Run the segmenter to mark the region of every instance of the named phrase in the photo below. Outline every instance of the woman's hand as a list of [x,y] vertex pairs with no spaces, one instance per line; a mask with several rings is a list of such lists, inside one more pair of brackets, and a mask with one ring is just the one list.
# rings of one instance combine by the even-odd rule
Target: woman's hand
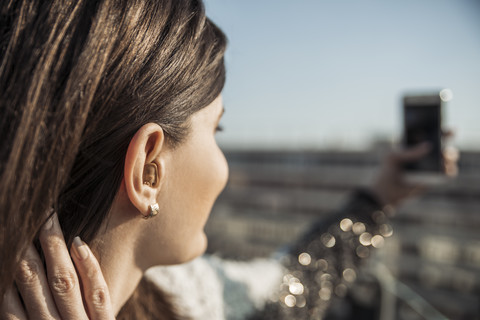
[[[405,177],[403,166],[407,163],[416,161],[422,159],[430,152],[431,148],[428,143],[423,143],[409,149],[393,151],[386,156],[383,161],[378,175],[372,187],[372,190],[379,200],[385,205],[396,205],[404,199],[420,194],[426,189],[426,185],[415,183],[410,183]],[[459,155],[458,150],[452,147],[448,147],[443,151],[444,174],[451,177],[456,175],[458,171],[457,166]],[[443,136],[451,136],[450,131]]]
[[[108,288],[104,279],[98,262],[87,245],[77,237],[72,245],[71,253],[75,266],[72,262],[61,230],[55,213],[43,226],[40,235],[40,242],[45,257],[47,270],[45,271],[40,257],[33,244],[29,247],[21,261],[15,278],[16,288],[12,287],[7,292],[2,306],[1,317],[3,319],[114,319]],[[19,294],[23,300],[22,304]]]

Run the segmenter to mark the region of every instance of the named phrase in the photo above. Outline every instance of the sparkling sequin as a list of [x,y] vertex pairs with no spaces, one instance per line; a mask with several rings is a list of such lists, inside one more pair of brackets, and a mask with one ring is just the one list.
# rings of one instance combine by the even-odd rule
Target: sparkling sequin
[[321,240],[324,246],[328,248],[332,248],[335,245],[336,241],[334,236],[329,233],[325,233],[321,236]]
[[366,231],[359,236],[359,242],[364,246],[370,246],[371,244],[372,235]]
[[310,265],[311,261],[311,256],[307,253],[304,252],[299,255],[298,260],[300,264],[305,266]]
[[383,208],[383,212],[385,212],[385,214],[391,217],[395,214],[395,208],[393,206],[389,205],[385,205]]
[[291,294],[295,295],[299,295],[303,294],[304,290],[304,286],[299,282],[295,283],[293,283],[289,285],[289,290]]
[[356,273],[353,269],[349,268],[348,268],[343,271],[343,278],[348,282],[352,282],[356,280]]
[[361,245],[356,248],[356,251],[355,251],[358,257],[363,259],[368,257],[370,252],[369,249],[362,245]]
[[284,274],[283,281],[285,283],[289,283],[289,280],[293,278],[293,275],[291,274],[286,274],[285,276]]
[[292,284],[293,285],[301,282],[300,281],[299,279],[295,277],[291,277],[288,281],[289,288]]
[[364,223],[360,222],[357,222],[353,224],[352,229],[354,233],[354,234],[359,235],[366,231],[366,227]]
[[380,234],[384,237],[389,237],[393,235],[393,228],[388,224],[382,224],[379,228],[379,230]]
[[302,308],[306,306],[306,301],[305,297],[301,295],[296,297],[296,306],[300,308]]
[[328,268],[328,262],[324,259],[318,259],[316,262],[316,266],[319,270],[324,271],[326,271]]
[[346,218],[342,220],[341,219],[340,226],[341,230],[345,232],[346,232],[350,231],[353,225],[352,219]]
[[376,248],[380,248],[384,246],[384,238],[380,235],[375,235],[371,240],[372,246]]
[[321,288],[319,292],[319,296],[322,300],[326,301],[330,300],[331,296],[331,290],[328,288]]
[[284,300],[286,306],[290,307],[290,308],[295,306],[296,302],[296,298],[292,295],[287,295]]
[[377,210],[379,211],[375,211],[372,215],[372,218],[375,222],[379,224],[384,223],[387,221],[385,213],[383,211]]
[[326,280],[321,282],[321,286],[325,288],[331,289],[333,288],[333,284],[330,280]]
[[[349,284],[355,281],[357,277],[357,267],[363,259],[371,255],[370,251],[384,245],[384,237],[391,237],[394,231],[387,221],[387,215],[367,196],[357,196],[343,210],[337,221],[330,225],[316,224],[306,237],[292,247],[292,251],[286,258],[281,260],[289,271],[284,275],[276,305],[280,307],[279,316],[275,316],[275,320],[298,319],[323,319],[331,301],[337,297],[343,297],[348,293]],[[265,319],[274,319],[267,314]]]
[[332,276],[328,273],[324,273],[324,275],[323,273],[320,279],[322,280],[320,281],[330,281],[332,280]]

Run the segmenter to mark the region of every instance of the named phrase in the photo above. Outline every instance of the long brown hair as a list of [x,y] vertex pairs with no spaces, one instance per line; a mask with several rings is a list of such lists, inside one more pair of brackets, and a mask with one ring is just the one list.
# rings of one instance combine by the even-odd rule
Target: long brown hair
[[226,42],[225,36],[205,15],[202,0],[136,0],[20,1],[8,0],[2,2],[0,14],[0,134],[0,246],[1,252],[0,301],[6,287],[12,283],[14,272],[23,251],[32,240],[46,218],[44,212],[53,207],[57,210],[68,246],[78,234],[88,242],[99,232],[100,225],[107,219],[110,207],[123,177],[124,158],[129,142],[137,130],[146,123],[155,122],[162,126],[169,142],[174,146],[180,143],[188,133],[187,119],[193,113],[209,104],[221,92],[225,78],[223,58]]

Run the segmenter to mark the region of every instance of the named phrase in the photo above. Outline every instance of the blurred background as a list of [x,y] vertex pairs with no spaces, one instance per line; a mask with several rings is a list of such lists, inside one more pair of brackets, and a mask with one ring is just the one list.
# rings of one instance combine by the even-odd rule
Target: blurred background
[[331,319],[480,319],[480,125],[480,0],[412,0],[392,1],[370,0],[318,1],[254,0],[205,0],[207,13],[227,34],[229,46],[226,56],[227,81],[223,96],[226,112],[221,123],[225,130],[217,138],[230,163],[230,181],[215,206],[208,224],[209,252],[233,259],[245,259],[268,256],[283,244],[293,240],[313,221],[339,208],[353,189],[370,184],[383,154],[399,143],[402,132],[401,96],[406,93],[431,93],[446,87],[452,89],[453,97],[444,110],[444,126],[455,131],[453,143],[461,152],[458,178],[431,189],[420,197],[407,202],[399,209],[393,222],[394,234],[362,270],[359,280],[347,298],[332,305]]

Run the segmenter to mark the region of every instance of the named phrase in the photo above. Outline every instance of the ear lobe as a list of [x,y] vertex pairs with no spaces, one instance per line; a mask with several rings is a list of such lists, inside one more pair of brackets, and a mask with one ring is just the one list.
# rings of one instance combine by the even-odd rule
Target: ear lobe
[[165,151],[165,138],[163,130],[158,124],[148,123],[141,127],[136,133],[130,142],[125,159],[124,174],[125,187],[129,198],[132,203],[140,212],[143,216],[147,216],[150,211],[149,206],[157,202],[157,196],[162,185],[165,167],[163,159],[163,155]]

